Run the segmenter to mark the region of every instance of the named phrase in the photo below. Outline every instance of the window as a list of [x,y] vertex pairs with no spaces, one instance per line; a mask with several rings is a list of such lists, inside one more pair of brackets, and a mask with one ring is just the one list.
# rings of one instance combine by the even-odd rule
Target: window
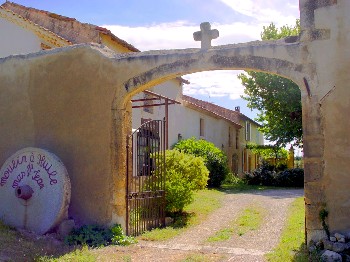
[[247,121],[245,123],[245,139],[246,141],[250,141],[251,139],[251,123]]
[[204,119],[200,118],[200,137],[204,137],[205,133],[204,135],[204,126],[205,128],[204,123]]
[[228,132],[228,143],[229,147],[232,147],[232,136],[231,135],[232,131],[231,127],[229,127]]
[[155,121],[152,122],[147,122],[138,130],[136,143],[137,149],[136,148],[137,159],[136,159],[138,167],[138,176],[151,176],[155,170],[156,166],[155,165],[155,161],[151,156],[160,150],[160,140],[159,127]]
[[240,148],[239,147],[239,130],[236,129],[236,140],[235,138],[236,142],[235,140],[236,144],[236,149]]

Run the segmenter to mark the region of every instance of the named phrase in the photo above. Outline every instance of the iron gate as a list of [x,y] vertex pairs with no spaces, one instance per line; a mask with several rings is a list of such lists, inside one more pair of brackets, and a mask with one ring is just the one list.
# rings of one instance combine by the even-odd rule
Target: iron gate
[[127,158],[127,188],[126,192],[127,212],[127,221],[126,230],[128,235],[136,236],[144,232],[153,228],[160,227],[165,225],[165,145],[166,133],[164,120],[152,120],[143,124],[128,137],[127,148],[128,155]]

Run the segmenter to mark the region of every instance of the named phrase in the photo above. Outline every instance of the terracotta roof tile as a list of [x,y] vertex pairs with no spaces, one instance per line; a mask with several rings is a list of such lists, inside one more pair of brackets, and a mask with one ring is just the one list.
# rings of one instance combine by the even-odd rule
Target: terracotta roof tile
[[184,101],[202,109],[212,113],[238,125],[242,127],[240,124],[240,120],[248,120],[254,123],[258,126],[262,126],[261,125],[243,114],[237,111],[232,110],[216,105],[212,103],[194,98],[190,96],[184,95],[182,97],[183,101]]
[[236,111],[230,110],[220,106],[201,100],[191,97],[192,96],[183,95],[182,97],[183,101],[184,101],[197,107],[203,110],[207,111],[216,115],[231,122],[240,127],[242,127],[240,124],[240,113]]

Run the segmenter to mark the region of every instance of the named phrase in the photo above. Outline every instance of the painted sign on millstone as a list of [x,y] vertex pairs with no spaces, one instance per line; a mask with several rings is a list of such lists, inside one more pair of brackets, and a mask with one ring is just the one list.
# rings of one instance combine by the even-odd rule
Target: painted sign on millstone
[[21,228],[32,231],[38,234],[43,234],[49,231],[59,224],[62,220],[67,218],[71,191],[71,186],[67,171],[64,165],[56,155],[43,149],[29,147],[18,151],[6,160],[0,171],[0,197],[1,201],[0,210],[0,218],[4,223],[17,228]]

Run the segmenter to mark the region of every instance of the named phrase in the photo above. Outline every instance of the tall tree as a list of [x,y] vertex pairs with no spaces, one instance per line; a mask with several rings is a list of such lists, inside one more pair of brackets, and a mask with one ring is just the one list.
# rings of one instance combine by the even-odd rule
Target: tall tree
[[[249,71],[238,76],[245,88],[245,95],[241,97],[248,102],[248,107],[252,109],[256,109],[260,111],[256,120],[263,124],[261,130],[267,139],[273,142],[278,146],[284,146],[288,143],[293,143],[300,146],[302,145],[302,125],[301,102],[301,93],[299,88],[293,81],[279,76],[261,72]],[[286,25],[278,29],[273,23],[266,27],[264,26],[261,35],[262,40],[267,40],[278,39],[299,34],[300,30],[300,24],[298,19],[295,25],[291,27]]]

